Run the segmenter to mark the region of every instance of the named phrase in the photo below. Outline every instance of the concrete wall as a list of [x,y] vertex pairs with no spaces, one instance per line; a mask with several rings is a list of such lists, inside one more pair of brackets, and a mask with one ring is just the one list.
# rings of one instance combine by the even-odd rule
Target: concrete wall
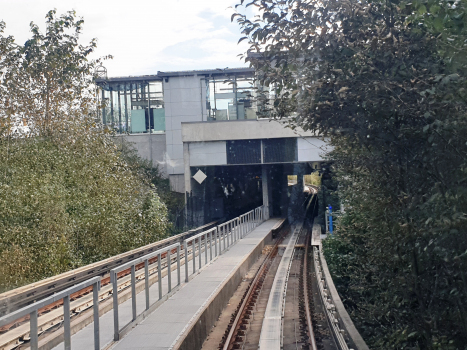
[[190,166],[197,166],[220,165],[227,165],[226,142],[224,141],[219,141],[216,142],[189,143],[189,154]]
[[182,174],[171,174],[173,175],[169,175],[170,185],[172,191],[181,193],[185,193],[185,188],[184,175]]
[[158,165],[162,175],[167,178],[166,159],[166,133],[159,133],[157,134],[140,134],[120,135],[116,135],[114,138],[117,145],[121,145],[123,139],[131,143],[141,157],[148,160],[152,160],[153,165]]
[[298,159],[299,162],[309,162],[322,161],[323,159],[322,155],[330,151],[331,148],[326,141],[319,138],[313,137],[306,137],[297,139]]
[[306,132],[298,128],[294,131],[289,128],[285,128],[284,125],[276,121],[262,120],[233,120],[231,121],[218,121],[198,123],[194,122],[186,123],[185,121],[182,125],[182,138],[183,142],[219,141],[228,140],[263,139],[272,138],[307,137],[318,136],[311,132]]
[[168,77],[163,80],[166,127],[167,170],[168,175],[177,174],[184,174],[183,147],[181,132],[182,127],[181,122],[200,122],[206,119],[205,95],[206,91],[204,77],[195,76],[184,76]]

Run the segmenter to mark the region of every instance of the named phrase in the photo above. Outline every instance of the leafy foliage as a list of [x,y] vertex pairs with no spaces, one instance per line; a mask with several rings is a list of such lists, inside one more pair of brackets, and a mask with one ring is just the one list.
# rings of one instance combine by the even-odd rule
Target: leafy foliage
[[466,238],[467,188],[467,129],[466,108],[465,1],[356,1],[352,0],[306,1],[252,0],[245,5],[258,7],[258,17],[250,19],[239,13],[234,15],[252,46],[246,58],[259,72],[259,83],[269,87],[274,99],[272,108],[265,104],[265,111],[275,118],[292,117],[292,123],[331,136],[334,150],[329,156],[333,159],[341,197],[347,207],[338,229],[340,234],[326,243],[326,252],[346,305],[372,349],[464,349],[467,342],[467,242]]
[[85,265],[164,238],[168,230],[167,209],[139,165],[128,161],[105,130],[95,122],[96,101],[94,97],[93,73],[96,61],[89,61],[88,56],[96,46],[94,40],[87,46],[81,46],[78,41],[82,23],[72,12],[57,18],[54,10],[47,14],[47,33],[42,35],[35,24],[31,24],[32,38],[23,46],[16,45],[12,37],[1,36],[5,24],[0,24],[0,119],[2,123],[0,145],[0,289],[6,290]]

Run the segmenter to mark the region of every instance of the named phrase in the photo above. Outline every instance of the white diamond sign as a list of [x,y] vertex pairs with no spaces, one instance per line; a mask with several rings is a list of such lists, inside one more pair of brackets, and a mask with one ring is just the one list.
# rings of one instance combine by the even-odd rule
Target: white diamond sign
[[197,170],[199,171],[192,177],[200,184],[202,184],[202,183],[207,177],[201,170]]

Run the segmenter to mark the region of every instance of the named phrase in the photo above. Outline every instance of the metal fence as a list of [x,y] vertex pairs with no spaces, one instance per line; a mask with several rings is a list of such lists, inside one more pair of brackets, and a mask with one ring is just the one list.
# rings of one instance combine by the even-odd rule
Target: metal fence
[[[175,288],[181,285],[181,243],[175,243],[131,261],[110,270],[110,278],[112,286],[114,326],[114,340],[118,341],[131,327],[156,307],[158,302]],[[202,250],[204,249],[205,264],[208,264],[208,249],[209,251],[209,263],[236,242],[244,237],[265,220],[264,205],[222,224],[185,239],[183,242],[185,270],[185,281],[189,282],[189,254],[191,254],[192,262],[192,274],[196,273],[202,266]],[[32,350],[38,350],[38,310],[57,301],[63,299],[64,315],[64,346],[65,350],[71,349],[70,302],[70,295],[92,286],[93,297],[94,349],[100,350],[99,321],[99,294],[101,277],[97,276],[55,294],[40,301],[17,310],[0,318],[0,327],[7,325],[25,316],[30,315],[30,346]],[[118,280],[118,274],[131,268],[131,279],[130,283],[132,304],[132,320],[120,329],[119,321]],[[145,298],[145,310],[138,315],[136,305],[136,266],[144,262]],[[157,256],[157,270],[159,299],[151,305],[149,295],[150,280],[149,270],[150,260],[154,260]],[[167,268],[167,276],[168,287],[164,295],[162,285],[162,269]],[[172,287],[172,260],[176,261],[177,277],[177,284]],[[176,250],[176,257],[172,257],[172,250]],[[165,253],[165,265],[161,264]],[[198,270],[196,266],[196,260],[198,260]],[[191,251],[187,248],[191,245]]]
[[94,350],[100,350],[99,322],[98,293],[100,289],[100,277],[96,277],[59,292],[54,295],[20,309],[3,317],[0,318],[0,327],[4,326],[24,316],[29,315],[30,317],[30,346],[31,350],[38,350],[38,310],[53,303],[63,299],[64,323],[64,349],[67,350],[71,349],[71,338],[70,315],[70,295],[86,288],[92,286],[93,298],[94,326]]
[[[185,240],[183,244],[185,251],[185,282],[189,282],[189,276],[197,272],[202,266],[202,249],[204,243],[205,264],[208,264],[208,249],[209,251],[209,261],[220,255],[232,245],[247,234],[264,221],[264,205],[242,215],[219,225],[215,228],[202,232]],[[188,248],[191,243],[192,250],[191,252],[192,258],[192,270],[191,274],[189,273],[188,258]],[[198,269],[196,266],[196,251],[198,251]]]
[[[136,265],[144,262],[145,288],[146,311],[150,309],[149,292],[149,260],[154,257],[157,257],[157,264],[159,300],[161,300],[163,296],[162,283],[162,255],[166,253],[166,259],[168,282],[168,289],[166,294],[170,293],[172,289],[171,272],[171,251],[176,249],[177,275],[177,286],[179,286],[181,282],[180,267],[180,243],[176,243],[134,260],[120,266],[110,271],[110,276],[113,289],[113,302],[114,324],[114,340],[118,341],[123,330],[137,319],[136,298],[136,275],[135,271]],[[132,306],[132,320],[121,329],[119,328],[118,301],[118,273],[131,268],[131,284]]]
[[188,264],[189,255],[188,248],[191,242],[192,268],[192,274],[196,273],[197,270],[196,265],[196,252],[198,249],[198,271],[202,266],[202,242],[204,241],[205,264],[209,263],[208,262],[208,248],[209,250],[210,262],[213,258],[213,245],[214,247],[214,258],[218,256],[218,251],[220,251],[220,245],[218,250],[217,243],[217,227],[212,229],[202,232],[185,240],[183,244],[184,248],[185,255],[185,282],[189,282],[189,262]]

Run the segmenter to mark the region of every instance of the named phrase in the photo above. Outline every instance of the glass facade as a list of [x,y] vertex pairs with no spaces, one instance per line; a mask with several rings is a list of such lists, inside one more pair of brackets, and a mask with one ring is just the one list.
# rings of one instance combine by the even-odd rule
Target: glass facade
[[253,77],[237,77],[236,75],[227,77],[218,77],[206,79],[206,105],[208,116],[208,121],[253,119],[257,119],[256,112],[256,104],[254,101],[256,94],[256,89],[254,88]]
[[106,125],[118,133],[158,133],[165,132],[165,114],[163,94],[162,81],[133,81],[129,80],[116,82],[108,81],[104,84],[101,84],[101,97],[102,107],[100,111],[101,122]]

